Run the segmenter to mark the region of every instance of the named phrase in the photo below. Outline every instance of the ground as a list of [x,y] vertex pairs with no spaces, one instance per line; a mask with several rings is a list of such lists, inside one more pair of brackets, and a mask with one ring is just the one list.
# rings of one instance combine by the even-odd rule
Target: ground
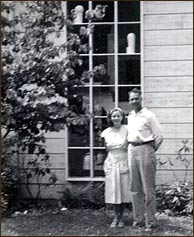
[[9,216],[2,217],[1,230],[1,236],[193,236],[193,221],[192,217],[176,217],[168,216],[165,214],[161,214],[157,213],[157,222],[158,224],[155,230],[151,232],[145,232],[143,228],[136,228],[132,227],[132,213],[128,209],[125,214],[125,222],[126,226],[123,228],[111,228],[110,223],[113,218],[113,214],[112,211],[104,208],[99,210],[87,209],[71,209],[63,208],[61,209],[53,209],[41,211],[36,209],[30,210],[26,210],[22,212],[16,212]]

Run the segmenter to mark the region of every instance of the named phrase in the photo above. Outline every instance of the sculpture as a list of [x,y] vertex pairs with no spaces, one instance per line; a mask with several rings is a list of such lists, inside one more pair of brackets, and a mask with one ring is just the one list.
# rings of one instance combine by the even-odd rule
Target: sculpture
[[79,24],[83,23],[83,17],[84,7],[80,5],[77,5],[73,10],[72,8],[71,12],[73,16],[74,19],[73,20],[74,24]]
[[131,54],[135,53],[135,38],[136,40],[135,36],[136,37],[134,33],[130,33],[127,35],[127,39],[128,47],[126,48],[126,52],[127,54]]

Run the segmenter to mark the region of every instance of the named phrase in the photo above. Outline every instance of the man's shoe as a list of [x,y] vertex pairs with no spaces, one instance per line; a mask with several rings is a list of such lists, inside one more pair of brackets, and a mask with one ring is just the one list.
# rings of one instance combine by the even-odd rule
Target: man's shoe
[[152,231],[156,226],[154,223],[148,223],[150,224],[146,224],[146,226],[145,231],[148,232]]

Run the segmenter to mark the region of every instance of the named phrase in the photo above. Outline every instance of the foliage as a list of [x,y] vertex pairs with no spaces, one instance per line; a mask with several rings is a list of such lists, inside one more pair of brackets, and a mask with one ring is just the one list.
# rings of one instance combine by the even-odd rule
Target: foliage
[[[65,24],[71,26],[71,20],[65,19],[62,11],[60,2],[52,1],[39,1],[35,2],[29,2],[19,3],[26,7],[26,11],[19,13],[10,20],[11,15],[15,14],[10,9],[18,4],[13,2],[7,3],[4,2],[2,6],[2,19],[3,25],[2,29],[3,37],[2,44],[3,48],[2,53],[2,64],[3,68],[2,75],[2,115],[2,124],[6,131],[4,138],[12,131],[18,134],[18,146],[24,151],[32,154],[35,150],[38,142],[44,142],[44,132],[49,131],[58,131],[64,128],[65,124],[75,123],[78,124],[79,120],[77,114],[68,105],[68,93],[73,91],[73,87],[80,84],[80,78],[76,78],[75,71],[82,62],[78,54],[79,49],[82,44],[78,35],[71,33],[68,36],[68,41],[63,43],[60,47],[56,46],[51,36],[60,37],[60,32]],[[62,58],[59,62],[53,59],[60,56]],[[63,56],[65,51],[67,51],[67,55]]]
[[67,187],[63,193],[62,204],[69,208],[70,207],[82,208],[80,207],[89,208],[97,208],[97,209],[104,206],[104,182],[99,183],[95,182],[89,182],[88,184],[84,186],[80,184],[79,185],[75,185],[75,184],[69,187]]
[[[82,27],[79,34],[75,33],[72,22],[73,16],[64,17],[62,6],[62,2],[56,1],[25,1],[23,2],[5,1],[1,3],[2,25],[2,86],[1,90],[2,100],[3,155],[3,160],[5,160],[7,151],[12,148],[12,152],[19,152],[31,154],[36,154],[31,162],[31,172],[27,171],[23,166],[28,186],[32,176],[36,176],[39,186],[40,184],[40,179],[44,177],[46,173],[51,175],[51,184],[55,183],[57,179],[50,172],[49,168],[37,161],[37,157],[41,157],[42,163],[46,164],[49,158],[44,147],[45,139],[45,133],[48,131],[59,131],[66,126],[85,125],[89,123],[87,111],[78,108],[80,95],[76,88],[82,85],[84,81],[90,79],[95,73],[82,71],[82,60],[79,55],[88,51],[87,40],[88,36],[92,33],[93,27],[90,23],[88,28]],[[67,41],[62,42],[59,46],[55,44],[55,40],[59,38],[65,25],[68,27]],[[30,195],[33,195],[28,188],[27,189]],[[39,197],[40,189],[36,197]],[[74,97],[73,105],[71,102]]]
[[[183,182],[187,182],[189,168],[192,161],[193,161],[192,156],[187,156],[193,152],[192,145],[193,141],[191,141],[191,142],[187,139],[180,141],[182,142],[182,146],[180,148],[177,153],[178,153],[176,159],[176,160],[182,162],[180,163],[184,166],[184,170],[185,169]],[[174,169],[174,164],[171,159],[169,156],[167,161],[172,168],[173,174],[177,182],[178,180],[177,175]]]
[[17,167],[14,167],[10,162],[9,163],[11,154],[7,154],[6,161],[8,162],[2,164],[1,171],[2,169],[1,176],[1,183],[3,184],[1,187],[1,202],[2,212],[4,212],[13,207],[16,205],[17,197],[18,183],[19,185],[18,178],[18,174]]
[[86,17],[85,15],[86,19],[88,19],[90,21],[98,21],[102,20],[105,15],[105,11],[108,6],[107,5],[101,6],[103,5],[96,5],[95,9],[93,10],[87,10],[86,13]]
[[193,212],[193,185],[190,183],[181,182],[177,182],[170,186],[163,185],[159,185],[156,190],[157,202],[157,206],[160,211],[163,211],[170,215],[191,215]]
[[189,144],[189,140],[187,139],[183,140],[182,141],[183,145],[182,146],[178,151],[178,155],[176,159],[181,161],[184,165],[185,169],[184,182],[187,182],[188,170],[190,165],[193,160],[192,158],[189,158],[188,154],[192,152],[193,152],[192,146],[191,145],[193,144]]
[[[45,153],[40,155],[39,153],[33,156],[32,158],[27,161],[27,164],[25,164],[25,157],[23,157],[21,165],[24,177],[24,181],[26,178],[25,185],[26,189],[31,199],[33,199],[36,204],[39,199],[41,194],[42,189],[42,182],[45,177],[45,182],[47,182],[46,188],[51,185],[55,185],[56,181],[58,180],[56,175],[52,172],[50,168],[49,155]],[[33,193],[30,188],[30,184],[33,183],[33,182],[37,184],[37,192],[33,191]],[[19,175],[22,177],[22,174]]]
[[179,150],[178,148],[177,154],[176,161],[180,161],[183,166],[185,169],[184,177],[182,181],[179,181],[174,166],[175,165],[173,161],[172,161],[170,157],[167,157],[167,160],[162,161],[158,159],[158,163],[161,167],[165,164],[169,164],[172,169],[172,172],[176,182],[169,186],[167,185],[161,185],[157,186],[156,192],[157,196],[157,201],[158,209],[161,211],[165,211],[167,214],[172,215],[188,215],[193,213],[193,187],[192,183],[189,183],[187,179],[188,179],[188,173],[189,167],[192,161],[192,156],[187,156],[193,151],[192,146],[192,140],[191,142],[187,139],[181,141],[182,145]]

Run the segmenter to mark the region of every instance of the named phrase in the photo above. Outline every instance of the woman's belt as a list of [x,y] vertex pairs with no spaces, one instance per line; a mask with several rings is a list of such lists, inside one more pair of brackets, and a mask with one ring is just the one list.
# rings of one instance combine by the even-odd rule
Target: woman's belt
[[154,142],[154,140],[150,140],[152,141],[138,142],[130,142],[129,140],[128,144],[130,144],[134,146],[139,146],[147,144]]

